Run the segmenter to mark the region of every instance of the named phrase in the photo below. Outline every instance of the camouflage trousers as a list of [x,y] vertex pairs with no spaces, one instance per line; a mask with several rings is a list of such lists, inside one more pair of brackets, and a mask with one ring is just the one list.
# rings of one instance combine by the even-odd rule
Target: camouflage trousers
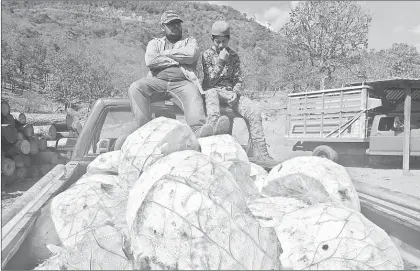
[[215,116],[220,117],[220,104],[225,104],[229,106],[236,112],[243,117],[246,123],[251,141],[260,141],[264,140],[264,133],[262,123],[261,111],[255,103],[249,98],[244,96],[240,96],[236,104],[230,104],[229,101],[235,92],[220,88],[213,88],[205,91],[205,97],[206,109],[208,118]]

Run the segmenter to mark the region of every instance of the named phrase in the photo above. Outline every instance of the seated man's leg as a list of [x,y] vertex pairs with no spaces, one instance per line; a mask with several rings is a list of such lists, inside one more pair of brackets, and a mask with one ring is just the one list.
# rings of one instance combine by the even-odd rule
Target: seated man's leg
[[195,133],[197,137],[204,137],[209,136],[213,134],[213,130],[211,126],[206,123],[203,100],[197,87],[195,84],[186,80],[184,81],[170,82],[169,84],[168,91],[171,96],[178,100],[181,105],[185,115],[185,119],[187,123]]
[[218,89],[217,88],[213,88],[205,91],[205,99],[207,115],[207,123],[211,125],[213,129],[215,135],[220,134],[224,134],[229,133],[230,121],[228,117],[224,116],[220,116],[220,105]]
[[254,155],[260,159],[265,160],[274,160],[269,154],[267,148],[262,122],[261,111],[253,101],[247,97],[243,96],[240,96],[238,104],[237,110],[240,115],[244,117],[244,118],[249,124],[248,128],[250,133],[250,137],[252,144]]
[[128,95],[130,103],[131,108],[134,115],[137,123],[140,127],[147,123],[147,122],[151,120],[151,115],[150,102],[151,98],[154,100],[158,100],[160,96],[163,97],[167,89],[167,82],[153,77],[145,77],[131,84],[128,90]]

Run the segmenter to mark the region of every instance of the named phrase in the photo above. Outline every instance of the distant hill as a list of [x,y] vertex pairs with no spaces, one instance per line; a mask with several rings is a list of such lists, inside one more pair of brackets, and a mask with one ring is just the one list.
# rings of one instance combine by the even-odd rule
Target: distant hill
[[71,55],[75,61],[86,59],[89,64],[75,63],[75,67],[86,65],[102,72],[106,70],[106,79],[113,89],[106,93],[119,96],[125,96],[126,90],[133,81],[146,75],[148,70],[144,62],[144,53],[148,41],[154,37],[162,36],[159,23],[160,16],[164,10],[171,9],[178,11],[185,20],[183,26],[185,35],[195,36],[203,50],[211,46],[210,29],[213,22],[220,19],[227,20],[232,26],[231,47],[240,53],[249,92],[257,93],[263,90],[274,90],[279,80],[279,75],[272,72],[276,62],[283,57],[282,38],[278,33],[273,32],[231,7],[207,4],[209,3],[166,1],[2,1],[2,63],[2,76],[5,81],[32,78],[32,87],[45,89],[58,80],[56,74],[63,68],[61,64]]

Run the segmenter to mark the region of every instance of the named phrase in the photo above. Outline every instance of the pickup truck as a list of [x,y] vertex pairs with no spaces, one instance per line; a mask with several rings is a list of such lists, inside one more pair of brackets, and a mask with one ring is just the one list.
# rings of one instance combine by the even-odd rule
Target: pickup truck
[[[418,101],[420,90],[414,89],[412,96],[414,96],[410,124],[404,123],[404,115],[402,108],[404,90],[392,90],[384,91],[384,85],[379,82],[371,85],[363,84],[339,88],[300,93],[291,93],[288,97],[287,113],[285,137],[286,144],[293,145],[293,150],[312,151],[312,155],[325,157],[338,163],[340,157],[357,156],[361,158],[368,158],[368,156],[398,156],[402,157],[404,140],[404,125],[410,125],[411,134],[410,149],[410,157],[420,157],[420,105]],[[420,80],[416,80],[418,85]]]
[[[58,165],[19,198],[2,216],[2,269],[21,270],[34,267],[25,265],[25,238],[42,212],[42,207],[46,205],[51,198],[68,188],[80,178],[86,171],[87,167],[100,153],[114,150],[119,138],[123,138],[136,129],[135,121],[130,109],[129,101],[125,99],[99,99],[94,106],[84,126],[75,146],[71,161],[65,165]],[[361,211],[365,216],[386,231],[393,239],[401,250],[401,253],[408,268],[420,265],[420,199],[381,189],[364,184],[355,182],[355,186],[358,192],[362,207]],[[175,104],[170,101],[160,101],[152,104],[151,108],[154,116],[164,116],[182,119],[183,115],[182,110]],[[234,118],[234,113],[224,108],[224,114]],[[268,170],[274,165],[260,164]]]

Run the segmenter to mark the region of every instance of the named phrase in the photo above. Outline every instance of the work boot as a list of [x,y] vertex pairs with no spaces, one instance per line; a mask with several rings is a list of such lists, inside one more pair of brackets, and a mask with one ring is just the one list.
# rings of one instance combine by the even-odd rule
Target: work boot
[[274,160],[270,155],[268,152],[267,145],[265,139],[253,139],[252,142],[253,154],[256,159],[265,161]]
[[196,137],[199,138],[211,136],[213,135],[213,130],[212,126],[208,124],[205,124],[198,129],[195,132]]
[[229,134],[230,126],[230,121],[228,117],[226,116],[209,116],[207,120],[207,124],[211,125],[213,130],[213,135],[228,134]]

